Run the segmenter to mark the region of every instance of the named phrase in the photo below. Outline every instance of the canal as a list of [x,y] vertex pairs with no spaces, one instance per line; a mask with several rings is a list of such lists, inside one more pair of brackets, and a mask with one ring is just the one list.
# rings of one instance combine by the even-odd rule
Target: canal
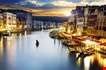
[[[0,70],[101,70],[101,66],[98,62],[98,59],[94,61],[94,58],[99,58],[95,56],[97,55],[87,57],[85,58],[75,58],[78,56],[75,54],[69,55],[68,49],[62,45],[60,41],[52,39],[49,36],[49,31],[35,31],[37,32],[33,32],[29,34],[26,33],[26,32],[23,34],[12,34],[11,36],[7,37],[1,37],[0,42]],[[36,40],[40,41],[39,42],[39,47],[36,47]]]

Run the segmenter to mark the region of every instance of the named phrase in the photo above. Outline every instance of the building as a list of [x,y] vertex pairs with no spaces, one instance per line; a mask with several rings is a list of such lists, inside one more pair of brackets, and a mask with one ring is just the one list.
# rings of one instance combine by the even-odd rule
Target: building
[[83,19],[84,17],[84,30],[85,30],[90,34],[102,37],[106,37],[106,6],[104,5],[102,6],[83,6],[84,14]]
[[17,25],[16,20],[16,14],[15,14],[8,12],[4,12],[3,15],[3,21],[4,21],[3,25],[6,30],[12,31],[16,29],[16,23]]
[[3,28],[3,15],[4,14],[0,13],[0,32]]
[[69,18],[68,23],[70,24],[71,22],[71,26],[73,26],[76,33],[81,32],[86,32],[88,34],[94,35],[102,37],[106,37],[106,5],[102,5],[104,6],[77,6],[76,9],[72,10],[71,14],[72,12],[72,16]]
[[102,37],[106,37],[106,29],[105,31],[106,27],[105,29],[106,25],[106,21],[105,23],[106,17],[105,12],[106,14],[105,8],[106,6],[89,6],[87,7],[88,11],[88,15],[86,16],[87,20],[87,25],[86,23],[87,29],[87,30],[90,34],[94,34],[94,35]]
[[45,29],[56,28],[60,26],[60,24],[62,24],[65,20],[66,22],[66,18],[59,17],[45,16],[33,16],[33,21],[32,26],[33,30],[38,30]]
[[25,28],[31,29],[32,27],[32,14],[30,13],[26,13],[26,23],[27,27]]
[[1,23],[2,21],[2,15],[3,17],[3,25],[2,25],[5,31],[6,29],[9,30],[15,30],[16,28],[16,33],[18,31],[31,30],[32,28],[32,13],[27,12],[23,10],[13,9],[0,9],[0,14],[1,12],[0,17],[1,22],[0,20]]
[[22,29],[26,30],[24,29],[30,30],[32,27],[32,14],[30,13],[28,13],[24,11],[18,11],[16,12],[18,24],[22,26]]
[[24,30],[30,30],[32,27],[32,13],[24,11],[25,10],[12,9],[2,9],[3,12],[8,12],[16,14],[16,15],[17,29],[21,30],[19,29]]
[[70,29],[72,30],[69,30],[73,33],[76,33],[77,35],[81,35],[83,31],[84,23],[84,15],[83,6],[77,6],[76,8],[71,11],[71,15],[68,20],[68,24],[70,25]]
[[17,18],[18,27],[19,27],[24,30],[31,30],[32,28],[32,14],[28,12],[21,10],[14,10],[12,11],[16,14]]

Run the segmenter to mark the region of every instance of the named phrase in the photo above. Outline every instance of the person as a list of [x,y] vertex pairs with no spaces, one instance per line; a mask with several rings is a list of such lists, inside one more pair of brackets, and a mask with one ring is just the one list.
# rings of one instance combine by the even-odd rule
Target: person
[[36,47],[40,46],[39,45],[39,41],[37,39],[36,41]]

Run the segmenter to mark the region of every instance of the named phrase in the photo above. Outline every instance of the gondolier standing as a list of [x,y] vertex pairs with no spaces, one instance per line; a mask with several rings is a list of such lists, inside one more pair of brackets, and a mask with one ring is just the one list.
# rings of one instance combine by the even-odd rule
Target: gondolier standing
[[40,46],[39,45],[39,41],[37,39],[36,41],[36,47]]

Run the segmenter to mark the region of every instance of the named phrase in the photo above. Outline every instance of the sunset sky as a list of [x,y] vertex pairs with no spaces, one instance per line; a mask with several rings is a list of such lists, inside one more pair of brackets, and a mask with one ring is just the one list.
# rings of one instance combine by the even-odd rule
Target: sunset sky
[[27,5],[26,6],[30,4],[31,6],[31,4],[34,5],[42,6],[48,4],[52,5],[55,6],[53,5],[58,6],[68,6],[74,3],[74,4],[83,2],[91,4],[89,3],[91,3],[95,4],[93,3],[97,4],[99,1],[99,4],[104,3],[106,3],[106,0],[0,0],[0,3],[11,3],[23,5]]
[[[8,3],[12,4],[10,3],[21,5],[28,7],[33,7],[34,9],[30,11],[33,12],[33,15],[48,16],[65,16],[69,15],[70,12],[75,6],[83,4],[96,5],[102,5],[106,4],[106,0],[0,0],[0,3],[5,3],[3,4]],[[61,8],[56,8],[59,7]]]

